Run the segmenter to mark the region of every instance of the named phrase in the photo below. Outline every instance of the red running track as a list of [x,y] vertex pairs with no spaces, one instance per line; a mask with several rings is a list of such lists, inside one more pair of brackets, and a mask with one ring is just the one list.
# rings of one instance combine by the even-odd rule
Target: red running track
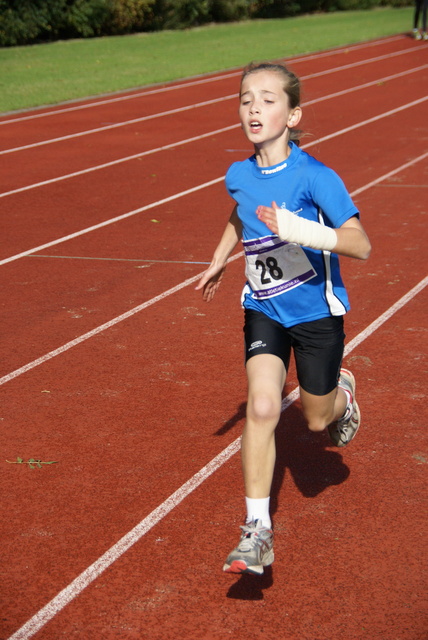
[[[285,389],[283,416],[277,430],[278,457],[272,498],[276,536],[276,561],[262,578],[222,574],[223,559],[237,541],[244,513],[239,455],[246,394],[242,357],[240,290],[243,283],[243,260],[239,250],[232,259],[221,292],[206,306],[193,286],[210,259],[232,206],[221,181],[230,163],[251,153],[237,123],[238,70],[127,93],[0,117],[2,247],[0,256],[2,305],[1,358],[1,477],[3,490],[1,639],[137,639],[240,640],[249,637],[291,640],[427,640],[426,596],[426,397],[423,374],[426,370],[426,115],[427,45],[399,36],[288,61],[304,82],[304,147],[339,172],[353,195],[374,248],[369,262],[341,261],[353,308],[347,317],[347,364],[356,372],[363,424],[359,437],[343,452],[330,447],[324,435],[309,434],[300,415],[293,368]],[[19,457],[58,462],[36,471],[10,462]]]

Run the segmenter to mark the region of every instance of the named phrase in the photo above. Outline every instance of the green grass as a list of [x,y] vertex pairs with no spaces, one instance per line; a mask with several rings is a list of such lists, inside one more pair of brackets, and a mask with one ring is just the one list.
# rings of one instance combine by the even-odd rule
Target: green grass
[[20,47],[0,49],[0,112],[4,112],[49,104],[182,78],[224,69],[239,67],[253,60],[277,59],[410,31],[413,8],[396,9],[387,8],[364,11],[312,15],[286,19],[248,21],[240,23],[214,25],[182,31],[170,31],[126,36],[64,41]]

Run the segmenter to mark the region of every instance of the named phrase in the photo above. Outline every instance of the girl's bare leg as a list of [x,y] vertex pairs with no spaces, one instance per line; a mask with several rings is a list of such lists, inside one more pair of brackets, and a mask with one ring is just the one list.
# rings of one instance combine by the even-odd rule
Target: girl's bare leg
[[300,395],[303,413],[308,423],[309,429],[313,431],[323,431],[328,425],[342,417],[347,405],[347,397],[345,392],[338,387],[328,394],[323,396],[317,396],[309,393],[300,388]]
[[276,356],[268,354],[262,354],[250,358],[247,363],[248,391],[247,416],[242,438],[241,455],[246,497],[251,498],[265,498],[269,496],[272,482],[276,455],[275,440],[274,434],[281,412],[282,393],[286,377],[286,371],[282,360]]

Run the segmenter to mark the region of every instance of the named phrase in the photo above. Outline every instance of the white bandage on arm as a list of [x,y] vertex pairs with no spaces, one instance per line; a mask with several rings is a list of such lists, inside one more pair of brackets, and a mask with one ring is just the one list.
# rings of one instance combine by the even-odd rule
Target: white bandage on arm
[[278,236],[284,240],[314,249],[332,251],[337,242],[337,236],[336,232],[333,228],[325,226],[317,222],[308,220],[300,217],[286,209],[276,209],[277,222],[278,226]]

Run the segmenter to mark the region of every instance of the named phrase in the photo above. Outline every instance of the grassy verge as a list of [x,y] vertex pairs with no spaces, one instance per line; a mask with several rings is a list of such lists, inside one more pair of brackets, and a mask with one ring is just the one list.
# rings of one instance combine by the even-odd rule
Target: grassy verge
[[29,46],[0,49],[0,112],[22,109],[176,79],[244,65],[252,60],[277,59],[410,31],[413,9],[409,8],[319,14],[287,19],[249,21],[240,23],[215,25],[177,32],[170,31],[126,36],[64,41]]

